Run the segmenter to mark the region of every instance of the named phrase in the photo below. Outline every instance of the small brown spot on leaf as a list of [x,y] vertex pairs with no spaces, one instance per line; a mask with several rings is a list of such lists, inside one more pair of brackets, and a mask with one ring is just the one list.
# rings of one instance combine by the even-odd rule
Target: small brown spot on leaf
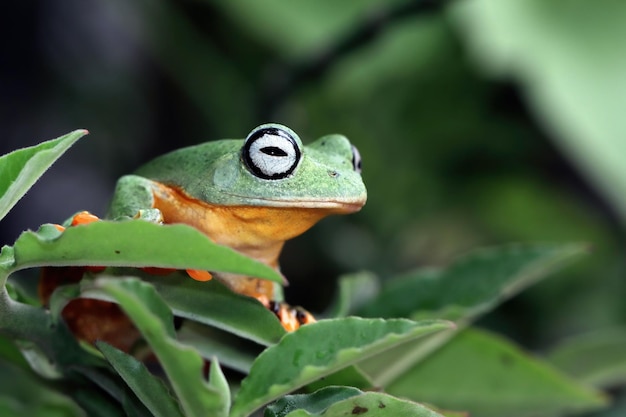
[[503,354],[500,356],[500,360],[502,364],[506,367],[510,367],[514,366],[515,362],[514,358],[509,355],[505,354]]
[[355,406],[352,411],[352,414],[355,415],[359,415],[368,412],[368,408],[359,406]]

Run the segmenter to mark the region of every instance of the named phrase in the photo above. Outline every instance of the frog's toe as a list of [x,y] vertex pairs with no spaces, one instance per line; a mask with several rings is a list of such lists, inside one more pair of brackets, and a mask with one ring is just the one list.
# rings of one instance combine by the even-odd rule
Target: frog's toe
[[296,330],[303,325],[316,322],[316,321],[313,315],[301,307],[293,307],[285,303],[270,301],[266,307],[276,315],[286,331],[291,332]]
[[186,269],[188,276],[197,281],[203,282],[211,280],[213,276],[210,272],[204,270]]
[[164,220],[162,212],[159,209],[153,208],[149,209],[143,209],[139,210],[135,216],[136,219],[146,220],[147,221],[158,224],[163,224]]
[[101,220],[96,216],[87,211],[81,211],[73,216],[71,223],[71,226],[75,226],[87,224],[95,222]]

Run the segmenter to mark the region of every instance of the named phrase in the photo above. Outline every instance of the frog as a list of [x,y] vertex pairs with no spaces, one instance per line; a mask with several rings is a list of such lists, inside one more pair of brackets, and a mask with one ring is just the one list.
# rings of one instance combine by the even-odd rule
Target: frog
[[[179,149],[158,157],[137,169],[134,173],[121,177],[117,182],[107,217],[113,219],[135,218],[163,224],[184,224],[194,227],[214,242],[231,248],[280,272],[279,256],[286,241],[300,235],[326,216],[355,213],[363,207],[367,199],[367,192],[361,174],[361,157],[357,149],[345,136],[338,134],[325,135],[306,146],[295,132],[286,126],[269,122],[256,127],[243,139],[226,139],[207,142]],[[259,278],[228,273],[187,270],[189,277],[203,282],[215,277],[233,291],[256,299],[276,314],[285,329],[290,332],[316,320],[314,316],[300,307],[291,307],[280,299],[280,284]],[[87,223],[98,219],[88,213],[81,213],[75,217],[73,224]]]

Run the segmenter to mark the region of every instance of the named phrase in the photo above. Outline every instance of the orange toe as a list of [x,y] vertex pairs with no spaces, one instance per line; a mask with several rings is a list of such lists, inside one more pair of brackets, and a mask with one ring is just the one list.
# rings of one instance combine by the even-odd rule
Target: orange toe
[[187,273],[192,279],[203,282],[208,281],[212,279],[212,275],[210,272],[202,270],[187,269],[186,271]]
[[74,226],[85,224],[87,224],[100,220],[98,217],[86,211],[81,211],[83,212],[78,213],[73,217],[71,225]]

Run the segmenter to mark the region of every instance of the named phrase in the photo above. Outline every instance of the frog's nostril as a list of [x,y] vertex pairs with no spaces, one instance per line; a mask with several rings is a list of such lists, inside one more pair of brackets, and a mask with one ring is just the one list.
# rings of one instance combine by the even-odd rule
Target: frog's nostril
[[339,176],[339,173],[337,171],[331,170],[327,170],[328,174],[331,178],[335,178]]

